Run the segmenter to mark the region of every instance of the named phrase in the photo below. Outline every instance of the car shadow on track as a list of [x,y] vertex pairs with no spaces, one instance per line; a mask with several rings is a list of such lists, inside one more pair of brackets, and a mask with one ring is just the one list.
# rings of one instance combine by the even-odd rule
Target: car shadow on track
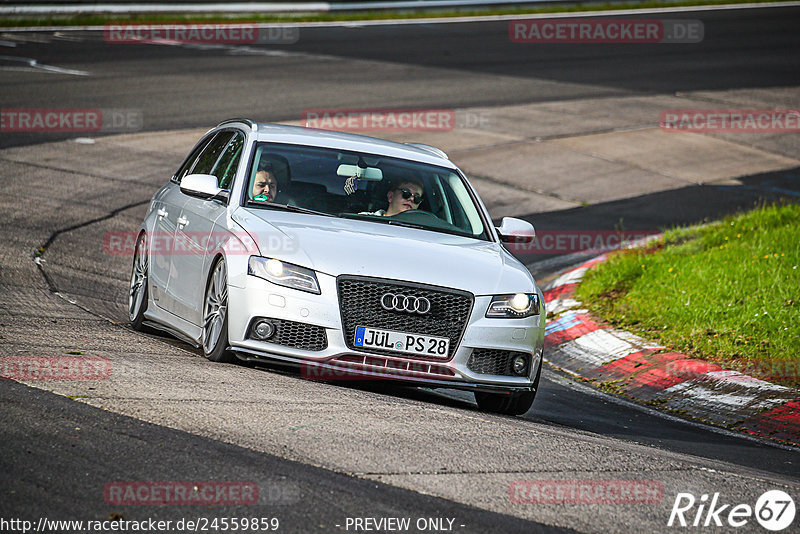
[[456,392],[463,394],[457,397],[450,395],[442,395],[431,389],[402,385],[397,382],[381,380],[345,380],[339,379],[327,380],[304,377],[299,365],[291,365],[269,362],[240,362],[244,365],[266,372],[275,372],[304,381],[320,382],[332,387],[339,387],[367,392],[389,397],[395,397],[455,408],[478,410],[471,393],[465,392]]

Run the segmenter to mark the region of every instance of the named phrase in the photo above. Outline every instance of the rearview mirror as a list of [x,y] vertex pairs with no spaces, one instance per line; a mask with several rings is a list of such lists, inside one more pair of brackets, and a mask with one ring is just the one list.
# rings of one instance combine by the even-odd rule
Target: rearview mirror
[[340,164],[337,169],[337,175],[343,177],[352,177],[354,176],[359,179],[367,181],[381,181],[383,177],[381,169],[373,167],[361,167],[357,165],[345,164]]
[[509,217],[504,217],[501,222],[501,226],[497,228],[501,241],[508,243],[531,243],[535,237],[535,230],[532,224],[526,221],[520,219]]
[[228,192],[218,187],[218,181],[216,176],[205,174],[191,174],[184,177],[181,181],[180,188],[181,192],[191,196],[207,199],[214,199],[227,200],[228,196]]

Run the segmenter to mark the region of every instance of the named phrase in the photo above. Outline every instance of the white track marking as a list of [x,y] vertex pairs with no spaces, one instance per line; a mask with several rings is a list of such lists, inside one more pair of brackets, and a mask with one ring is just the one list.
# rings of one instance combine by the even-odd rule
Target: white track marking
[[0,56],[0,61],[7,61],[23,63],[26,66],[0,66],[0,70],[9,71],[45,72],[57,74],[65,74],[79,76],[89,76],[90,72],[64,68],[38,63],[37,59],[11,56]]

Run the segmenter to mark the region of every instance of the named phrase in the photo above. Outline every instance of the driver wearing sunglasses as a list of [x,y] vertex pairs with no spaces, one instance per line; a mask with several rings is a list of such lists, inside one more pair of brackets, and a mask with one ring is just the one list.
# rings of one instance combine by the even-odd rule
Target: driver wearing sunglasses
[[401,183],[387,193],[387,197],[389,204],[384,216],[392,216],[405,211],[418,208],[423,198],[423,188],[421,184],[411,181]]
[[412,210],[418,208],[423,199],[423,187],[422,183],[412,179],[400,182],[397,186],[391,188],[387,194],[388,206],[386,210],[378,210],[374,212],[361,212],[360,215],[393,216],[408,210]]

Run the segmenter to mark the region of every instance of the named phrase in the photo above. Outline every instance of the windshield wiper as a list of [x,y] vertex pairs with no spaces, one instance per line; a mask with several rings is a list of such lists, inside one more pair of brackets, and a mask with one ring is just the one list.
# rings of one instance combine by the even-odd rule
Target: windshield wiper
[[289,211],[297,213],[313,214],[318,215],[329,217],[336,217],[335,215],[328,213],[318,211],[294,205],[282,204],[269,203],[265,204],[261,204],[249,203],[249,206],[253,206]]
[[387,220],[386,223],[392,225],[400,226],[405,227],[417,229],[436,230],[436,229],[426,226],[405,222],[394,220]]

